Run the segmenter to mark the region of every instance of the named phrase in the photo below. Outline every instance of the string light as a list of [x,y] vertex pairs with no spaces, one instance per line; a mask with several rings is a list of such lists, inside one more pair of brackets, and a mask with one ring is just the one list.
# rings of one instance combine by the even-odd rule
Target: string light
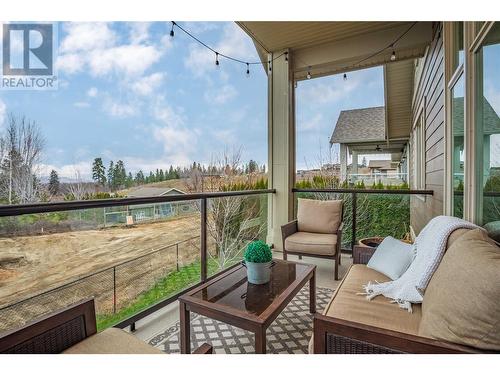
[[396,54],[394,50],[393,49],[392,54],[390,58],[391,61],[395,61],[396,59]]
[[310,71],[311,67],[309,65],[307,73],[307,79],[311,79],[312,75],[311,77],[311,72]]
[[[247,68],[246,71],[248,77],[250,73],[249,65],[261,65],[263,61],[245,61],[222,53],[217,51],[206,43],[175,22],[176,21],[172,21],[172,27],[170,32],[170,36],[173,37],[174,35],[174,26],[181,30],[185,34],[207,49],[211,51],[216,54],[216,59],[215,63],[218,68],[220,66],[219,57],[225,58],[236,63],[245,64]],[[284,56],[285,56],[285,61],[288,61],[288,52],[284,52],[268,60],[268,71],[271,72],[272,70],[272,62]]]
[[172,21],[172,25],[170,33],[170,37],[174,38],[172,37],[174,37],[174,30],[175,22]]
[[345,72],[343,75],[343,80],[346,81],[347,79],[347,75]]

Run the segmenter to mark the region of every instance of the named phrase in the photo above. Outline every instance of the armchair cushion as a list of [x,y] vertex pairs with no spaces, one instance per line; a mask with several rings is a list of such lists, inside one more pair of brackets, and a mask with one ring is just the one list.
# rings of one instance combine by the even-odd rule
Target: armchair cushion
[[285,247],[286,251],[315,255],[327,255],[331,256],[336,254],[337,235],[333,234],[314,233],[306,232],[296,232],[285,239]]
[[305,232],[331,234],[335,234],[342,220],[342,200],[330,200],[326,201],[298,198],[298,209],[297,213],[298,229],[299,232]]
[[426,291],[422,305],[422,320],[419,329],[419,334],[423,336],[473,347],[486,350],[500,350],[500,248],[490,239],[485,231],[481,229],[474,229],[461,236],[453,243],[445,254],[438,268],[431,279]]
[[63,354],[164,354],[163,352],[132,335],[118,328],[108,328],[108,329],[93,335],[87,338],[64,351]]

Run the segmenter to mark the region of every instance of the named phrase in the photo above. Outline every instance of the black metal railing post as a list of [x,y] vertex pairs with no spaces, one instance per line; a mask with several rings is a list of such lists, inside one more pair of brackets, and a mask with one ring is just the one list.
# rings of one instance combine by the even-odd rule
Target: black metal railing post
[[117,266],[113,267],[113,313],[116,314],[116,299],[117,295],[116,290],[116,267]]
[[176,246],[176,270],[178,273],[179,269],[179,243],[177,243]]
[[204,282],[207,280],[207,198],[201,198],[201,233],[200,238],[201,242],[200,246],[201,274],[201,281]]
[[355,245],[356,245],[356,226],[357,216],[356,218],[357,210],[357,195],[356,191],[351,193],[352,201],[352,231],[351,246],[351,250],[353,250]]

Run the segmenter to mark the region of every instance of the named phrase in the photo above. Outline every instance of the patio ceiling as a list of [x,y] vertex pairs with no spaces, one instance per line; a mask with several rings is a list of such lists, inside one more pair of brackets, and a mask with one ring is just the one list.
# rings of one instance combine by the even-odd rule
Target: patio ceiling
[[[411,127],[411,113],[414,70],[414,62],[416,58],[422,57],[432,38],[432,22],[264,22],[236,22],[253,40],[265,68],[267,66],[268,54],[272,52],[279,53],[285,50],[291,50],[290,59],[294,80],[304,80],[309,70],[314,78],[318,77],[377,66],[384,66],[386,125],[385,137],[388,148],[394,148],[387,144],[401,141],[409,138]],[[373,56],[374,54],[404,35],[393,47]],[[392,50],[396,53],[397,61],[391,61]]]
[[[268,63],[268,53],[282,51],[288,49],[293,52],[292,62],[295,81],[305,79],[308,71],[315,77],[333,74],[346,71],[382,65],[391,61],[392,49],[371,57],[374,52],[379,51],[394,41],[412,26],[413,22],[250,22],[240,21],[236,23],[253,39],[263,65]],[[394,48],[399,60],[410,59],[422,56],[432,37],[432,22],[417,22],[403,38],[397,42]],[[367,59],[361,63],[356,63],[363,59]]]

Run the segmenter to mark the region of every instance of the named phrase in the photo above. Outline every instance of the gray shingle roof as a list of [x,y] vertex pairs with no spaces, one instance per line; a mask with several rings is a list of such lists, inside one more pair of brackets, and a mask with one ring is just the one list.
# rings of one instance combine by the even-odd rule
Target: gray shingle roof
[[[500,132],[500,119],[498,115],[487,99],[484,97],[483,106],[483,127],[484,125],[483,133],[484,135],[499,134]],[[464,97],[458,97],[453,99],[453,127],[455,136],[459,135],[463,135],[464,129]]]
[[385,106],[375,107],[341,111],[332,135],[329,143],[354,143],[366,141],[383,141],[385,138]]
[[134,189],[127,194],[128,197],[141,197],[160,196],[169,195],[182,194],[186,194],[178,189],[172,188],[150,187],[139,187]]

